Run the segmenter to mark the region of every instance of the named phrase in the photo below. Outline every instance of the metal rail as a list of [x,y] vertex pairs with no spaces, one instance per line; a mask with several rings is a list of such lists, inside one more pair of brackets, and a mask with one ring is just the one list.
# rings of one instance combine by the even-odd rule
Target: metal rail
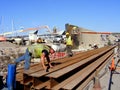
[[61,89],[66,90],[78,89],[82,90],[88,83],[89,82],[93,79],[96,74],[96,69],[98,73],[103,67],[110,59],[113,55],[113,52],[114,46],[108,46],[106,47],[101,48],[93,50],[92,50],[85,52],[79,53],[70,58],[63,58],[55,60],[53,60],[53,62],[55,66],[48,71],[50,72],[45,72],[45,70],[43,70],[41,65],[40,64],[32,65],[30,69],[27,73],[23,73],[23,70],[18,70],[18,73],[16,78],[17,82],[21,83],[24,87],[24,90],[37,89],[39,90],[44,88],[45,89],[57,90]]

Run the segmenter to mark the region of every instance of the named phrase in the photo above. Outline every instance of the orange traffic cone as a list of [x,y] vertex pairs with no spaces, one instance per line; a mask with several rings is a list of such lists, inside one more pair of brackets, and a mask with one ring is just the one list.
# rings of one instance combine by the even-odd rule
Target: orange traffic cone
[[115,65],[114,58],[112,58],[111,68],[110,66],[111,71],[115,70]]

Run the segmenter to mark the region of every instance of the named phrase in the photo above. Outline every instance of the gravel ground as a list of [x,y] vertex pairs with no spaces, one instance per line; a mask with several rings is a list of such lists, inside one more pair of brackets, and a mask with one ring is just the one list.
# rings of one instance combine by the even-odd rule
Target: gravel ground
[[15,59],[22,55],[25,51],[26,47],[24,46],[20,46],[13,44],[9,42],[0,42],[0,75],[7,72],[7,68],[8,64],[13,63]]
[[[20,46],[13,44],[9,42],[0,42],[0,76],[3,76],[3,82],[6,83],[6,80],[5,75],[7,74],[8,64],[12,63],[16,60],[15,59],[22,55],[25,51],[26,50],[26,46]],[[18,67],[21,66],[19,67],[23,66],[23,62],[21,65],[21,63],[18,65]],[[1,90],[2,86],[1,85],[1,81],[0,83],[0,90]],[[7,90],[7,88],[3,88],[2,90]]]
[[117,63],[119,64],[115,64],[117,65],[115,71],[112,71],[112,73],[109,69],[104,76],[100,79],[101,89],[104,90],[120,90],[120,84],[119,86],[120,76],[120,63]]

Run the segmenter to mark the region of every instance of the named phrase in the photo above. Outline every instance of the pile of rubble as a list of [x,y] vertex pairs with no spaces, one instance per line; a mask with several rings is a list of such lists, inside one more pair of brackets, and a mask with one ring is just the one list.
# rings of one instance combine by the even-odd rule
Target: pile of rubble
[[16,58],[17,58],[24,53],[24,51],[21,46],[16,45],[9,42],[0,42],[0,48],[1,46],[0,51],[0,75],[2,73],[6,73],[7,72],[8,64],[13,63]]

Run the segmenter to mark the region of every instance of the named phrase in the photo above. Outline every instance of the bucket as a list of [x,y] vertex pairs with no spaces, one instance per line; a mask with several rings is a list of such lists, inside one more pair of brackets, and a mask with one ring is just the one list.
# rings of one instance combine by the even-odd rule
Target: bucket
[[7,84],[8,90],[12,90],[16,89],[16,65],[14,64],[9,64],[8,67],[8,71],[7,80]]

